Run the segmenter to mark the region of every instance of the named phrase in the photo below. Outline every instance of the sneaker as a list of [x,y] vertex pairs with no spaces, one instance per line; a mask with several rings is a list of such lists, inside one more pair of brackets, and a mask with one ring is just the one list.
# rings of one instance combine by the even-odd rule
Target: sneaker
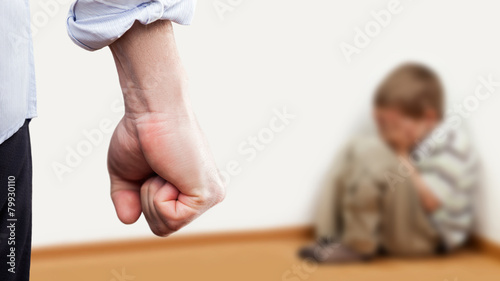
[[346,246],[339,243],[334,242],[330,242],[318,241],[311,245],[306,246],[299,250],[299,256],[304,259],[310,259],[315,261],[319,263],[345,263],[366,261],[370,258],[358,253]]

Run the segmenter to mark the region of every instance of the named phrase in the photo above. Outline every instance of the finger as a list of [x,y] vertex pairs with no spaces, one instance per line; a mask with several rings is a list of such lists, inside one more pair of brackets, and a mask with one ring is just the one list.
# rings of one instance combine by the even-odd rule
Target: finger
[[154,196],[159,189],[165,184],[165,180],[158,176],[154,176],[145,183],[141,189],[141,200],[143,203],[143,212],[150,227],[150,228],[154,234],[160,236],[164,236],[170,233],[170,232],[161,219],[158,214],[154,206],[153,200]]
[[141,214],[142,210],[140,196],[140,183],[136,182],[126,181],[115,178],[111,176],[111,196],[117,215],[121,222],[125,224],[131,224],[137,221]]
[[151,184],[155,178],[153,177],[144,182],[140,190],[141,199],[142,211],[146,220],[150,226],[151,229],[152,221],[152,217],[150,209],[148,197],[149,191]]
[[193,220],[198,212],[194,209],[182,203],[181,197],[187,197],[180,192],[175,186],[168,182],[166,182],[157,192],[154,197],[153,203],[156,210],[160,218],[167,227],[172,231],[176,231]]

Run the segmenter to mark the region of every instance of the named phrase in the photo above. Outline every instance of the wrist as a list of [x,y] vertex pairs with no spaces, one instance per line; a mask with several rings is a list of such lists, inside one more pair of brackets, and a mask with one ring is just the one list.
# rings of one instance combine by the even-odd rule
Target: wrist
[[127,87],[122,87],[125,109],[125,115],[132,119],[144,119],[150,116],[168,116],[171,118],[177,118],[190,115],[191,113],[191,109],[188,95],[187,94],[187,82],[178,82],[170,81],[166,82],[163,80],[156,85],[156,86],[145,89],[130,85]]
[[171,23],[167,21],[160,21],[147,25],[136,23],[119,39],[109,46],[116,65],[125,104],[125,112],[129,117],[136,118],[147,115],[156,114],[186,115],[189,111],[187,91],[188,80],[177,51]]

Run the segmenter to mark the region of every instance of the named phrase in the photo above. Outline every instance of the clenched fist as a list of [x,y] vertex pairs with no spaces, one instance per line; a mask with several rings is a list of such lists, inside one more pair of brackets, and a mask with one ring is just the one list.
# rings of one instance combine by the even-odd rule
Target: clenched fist
[[211,207],[223,200],[225,192],[222,182],[205,138],[191,109],[187,92],[187,79],[176,50],[172,27],[169,21],[163,21],[146,26],[136,23],[125,35],[110,46],[116,64],[125,101],[125,114],[115,130],[110,144],[108,156],[108,167],[111,183],[111,195],[119,219],[124,223],[129,224],[135,222],[143,212],[152,231],[158,236],[166,236],[187,224]]

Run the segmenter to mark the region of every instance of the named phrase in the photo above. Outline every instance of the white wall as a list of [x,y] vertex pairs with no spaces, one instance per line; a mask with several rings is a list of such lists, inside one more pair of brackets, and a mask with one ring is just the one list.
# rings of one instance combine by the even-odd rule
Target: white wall
[[[243,1],[221,19],[214,10],[213,3],[238,1],[199,1],[195,23],[190,27],[176,27],[177,38],[182,57],[191,79],[191,94],[196,112],[212,146],[217,161],[222,170],[229,161],[239,161],[243,172],[231,178],[226,200],[184,229],[180,233],[262,228],[307,224],[311,222],[319,185],[333,156],[362,114],[366,115],[374,86],[388,70],[399,62],[410,59],[427,62],[441,73],[452,101],[461,102],[467,96],[473,94],[480,75],[495,74],[500,81],[500,48],[498,2],[493,0],[459,1],[420,1],[400,0],[399,14],[394,14],[390,23],[348,63],[339,47],[342,41],[352,45],[356,27],[364,28],[372,19],[370,12],[386,8],[390,0],[340,1],[253,0]],[[105,132],[104,138],[81,163],[59,180],[52,167],[54,163],[66,164],[67,147],[74,149],[86,139],[82,131],[98,129],[100,121],[108,119],[116,123],[120,116],[115,104],[121,97],[112,59],[108,49],[90,53],[77,48],[66,35],[65,24],[68,0],[60,0],[63,4],[51,5],[45,22],[41,3],[58,3],[53,0],[39,0],[32,3],[36,26],[35,47],[39,102],[39,117],[31,124],[34,159],[34,245],[41,245],[152,236],[143,218],[136,225],[124,226],[116,219],[109,194],[105,160],[110,134]],[[500,243],[500,221],[494,217],[498,214],[500,172],[498,120],[500,116],[500,88],[468,118],[486,166],[487,184],[483,191],[480,233]],[[239,144],[265,128],[276,111],[284,107],[296,117],[251,162],[238,152]]]

